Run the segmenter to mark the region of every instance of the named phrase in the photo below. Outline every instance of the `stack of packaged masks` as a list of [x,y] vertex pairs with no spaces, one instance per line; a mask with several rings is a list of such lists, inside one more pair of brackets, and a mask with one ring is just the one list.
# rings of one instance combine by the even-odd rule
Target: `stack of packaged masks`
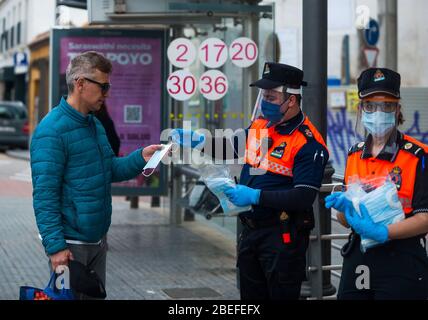
[[[371,181],[366,181],[363,185],[358,179],[354,179],[347,187],[345,195],[353,204],[353,206],[357,213],[361,216],[359,208],[361,202],[364,205],[373,221],[373,222],[385,225],[392,224],[405,219],[405,215],[400,201],[399,200],[396,185],[388,178],[386,179],[382,179],[383,183],[379,184],[379,179]],[[379,243],[371,239],[361,236],[361,248],[363,252],[379,244]],[[377,187],[368,189],[368,185]]]
[[226,190],[230,188],[234,188],[236,185],[234,181],[231,176],[229,169],[226,165],[207,164],[199,167],[201,178],[209,189],[218,199],[225,215],[232,216],[239,214],[239,213],[251,210],[251,206],[239,207],[230,202],[224,192]]

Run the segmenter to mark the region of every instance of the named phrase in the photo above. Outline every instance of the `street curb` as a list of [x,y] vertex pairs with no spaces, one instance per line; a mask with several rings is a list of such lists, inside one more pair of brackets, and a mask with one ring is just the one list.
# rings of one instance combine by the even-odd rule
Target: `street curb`
[[30,161],[30,156],[29,152],[17,151],[11,150],[7,150],[6,153],[8,156],[19,159],[23,160]]

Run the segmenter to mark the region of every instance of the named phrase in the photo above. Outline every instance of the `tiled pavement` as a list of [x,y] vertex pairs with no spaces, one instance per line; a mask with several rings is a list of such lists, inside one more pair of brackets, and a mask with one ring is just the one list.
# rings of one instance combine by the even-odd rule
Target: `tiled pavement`
[[[168,225],[168,213],[166,209],[154,209],[141,202],[138,210],[129,210],[129,203],[122,198],[114,198],[112,225],[108,234],[107,283],[108,299],[169,299],[187,294],[188,298],[239,299],[236,285],[234,235],[214,226],[208,226],[205,221],[184,222],[182,226],[175,227]],[[0,211],[0,299],[17,299],[19,286],[24,285],[43,287],[49,278],[48,261],[39,240],[31,205],[31,198],[2,197],[1,201],[3,205]],[[198,289],[184,291],[167,289],[185,289]]]

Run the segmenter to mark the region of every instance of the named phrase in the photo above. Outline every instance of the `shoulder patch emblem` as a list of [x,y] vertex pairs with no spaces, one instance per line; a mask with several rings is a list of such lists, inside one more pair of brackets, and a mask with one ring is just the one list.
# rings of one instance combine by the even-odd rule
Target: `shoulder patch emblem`
[[412,154],[420,158],[421,157],[423,157],[426,153],[422,147],[417,144],[410,142],[407,140],[405,140],[403,145],[401,145],[401,149],[411,153]]
[[305,131],[304,132],[307,137],[312,138],[313,137],[313,133],[309,130],[311,129],[305,129]]
[[350,155],[356,152],[360,152],[359,151],[363,150],[363,148],[365,144],[365,142],[360,142],[357,144],[355,144],[349,148],[348,153],[348,155]]
[[413,145],[412,143],[407,143],[404,145],[404,149],[407,150],[411,149]]

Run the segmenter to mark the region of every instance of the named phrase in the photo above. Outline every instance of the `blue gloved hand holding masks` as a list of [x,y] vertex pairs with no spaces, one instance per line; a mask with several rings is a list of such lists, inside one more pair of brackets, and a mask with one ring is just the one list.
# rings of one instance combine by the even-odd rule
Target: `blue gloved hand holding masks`
[[255,189],[242,185],[237,184],[236,187],[227,189],[224,192],[230,201],[235,205],[241,207],[251,205],[257,205],[259,202],[261,190],[259,189]]
[[343,192],[335,192],[325,198],[325,207],[328,209],[333,208],[340,212],[345,212],[346,208],[353,208],[353,206],[352,201],[347,198],[345,193]]
[[203,134],[199,134],[191,130],[185,130],[180,128],[178,129],[173,129],[170,134],[171,138],[172,138],[172,142],[176,143],[186,148],[202,148],[205,142],[205,137]]
[[353,207],[347,206],[345,210],[345,216],[347,221],[352,228],[359,234],[363,237],[371,239],[376,241],[380,243],[385,243],[388,239],[388,229],[385,225],[378,223],[374,223],[367,209],[361,202],[359,206],[361,217]]

